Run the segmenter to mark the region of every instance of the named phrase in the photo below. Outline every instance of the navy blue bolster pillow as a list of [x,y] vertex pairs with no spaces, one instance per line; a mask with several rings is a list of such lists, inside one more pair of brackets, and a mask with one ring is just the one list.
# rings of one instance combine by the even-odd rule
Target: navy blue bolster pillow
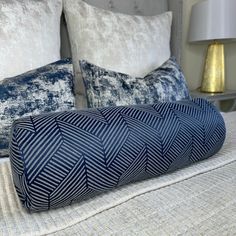
[[25,118],[15,121],[13,125],[10,146],[10,155],[14,184],[18,195],[24,207],[32,211],[40,211],[67,205],[132,181],[157,176],[212,156],[222,147],[226,133],[224,121],[221,115],[212,104],[203,99],[194,99],[194,100],[160,103],[149,105],[118,107],[111,107],[54,113],[47,114]]

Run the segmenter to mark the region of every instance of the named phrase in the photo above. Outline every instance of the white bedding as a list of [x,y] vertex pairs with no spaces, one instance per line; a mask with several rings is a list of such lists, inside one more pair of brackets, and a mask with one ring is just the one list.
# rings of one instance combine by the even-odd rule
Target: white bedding
[[149,180],[125,186],[85,202],[74,204],[70,206],[46,212],[29,214],[22,208],[14,191],[10,174],[10,166],[8,160],[0,164],[0,235],[113,235],[208,235],[236,235],[236,116],[236,112],[223,114],[226,123],[227,133],[226,140],[224,145],[220,152],[210,159],[197,163],[191,166],[173,173]]

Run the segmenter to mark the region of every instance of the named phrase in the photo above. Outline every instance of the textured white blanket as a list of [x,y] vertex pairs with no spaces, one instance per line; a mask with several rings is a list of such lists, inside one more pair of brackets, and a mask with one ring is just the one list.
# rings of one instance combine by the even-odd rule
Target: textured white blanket
[[46,212],[29,214],[22,208],[14,190],[11,178],[10,166],[8,161],[0,164],[0,235],[114,235],[215,235],[236,235],[236,112],[224,114],[227,131],[227,135],[225,143],[221,151],[213,157],[209,159],[195,164],[189,167],[161,177],[125,186],[87,201],[62,208]]

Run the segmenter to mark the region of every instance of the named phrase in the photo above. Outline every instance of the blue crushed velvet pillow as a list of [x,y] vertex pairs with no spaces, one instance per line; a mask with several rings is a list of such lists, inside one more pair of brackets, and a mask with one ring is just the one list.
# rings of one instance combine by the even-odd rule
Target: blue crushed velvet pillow
[[189,91],[183,74],[174,57],[169,58],[162,66],[151,72],[143,78],[137,78],[121,73],[108,70],[105,69],[92,64],[84,60],[80,61],[81,70],[84,81],[87,94],[88,106],[91,107],[102,107],[124,105],[152,104],[157,102],[176,101],[186,99],[190,99]]
[[16,119],[27,116],[40,114],[40,113],[73,109],[75,105],[75,101],[73,91],[73,68],[71,59],[64,59],[35,70],[30,71],[18,76],[4,79],[0,83],[0,152],[0,156],[7,156],[8,154],[9,135],[12,123]]
[[211,103],[203,99],[196,99],[173,102],[159,103],[151,105],[142,105],[114,107],[69,111],[23,118],[14,122],[12,132],[10,148],[10,159],[16,191],[24,207],[33,211],[40,211],[67,205],[76,201],[85,199],[129,182],[157,176],[177,169],[212,156],[222,147],[225,137],[225,124],[222,116]]

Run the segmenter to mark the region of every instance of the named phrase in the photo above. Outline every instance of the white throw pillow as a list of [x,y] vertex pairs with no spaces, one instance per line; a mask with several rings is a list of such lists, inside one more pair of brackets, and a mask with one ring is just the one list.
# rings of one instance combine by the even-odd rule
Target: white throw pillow
[[11,77],[60,59],[60,20],[62,9],[62,0],[5,0],[1,0],[0,3],[0,80],[6,77]]
[[170,39],[171,31],[172,13],[168,12],[154,16],[142,16],[128,15],[120,13],[116,13],[98,8],[90,5],[80,0],[64,0],[64,7],[71,45],[73,62],[75,71],[77,91],[81,96],[85,93],[80,70],[79,60],[83,59],[104,68],[138,77],[143,77],[151,71],[163,64],[170,56]]

